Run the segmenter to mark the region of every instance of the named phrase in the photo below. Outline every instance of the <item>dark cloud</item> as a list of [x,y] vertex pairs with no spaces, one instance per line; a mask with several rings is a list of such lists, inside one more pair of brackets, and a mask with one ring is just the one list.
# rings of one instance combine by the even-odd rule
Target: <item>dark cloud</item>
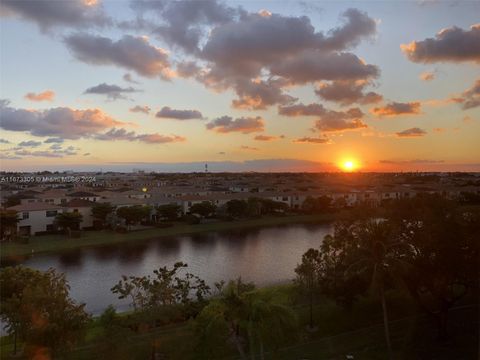
[[374,92],[364,92],[364,88],[369,84],[364,81],[335,81],[330,83],[323,83],[314,91],[317,95],[326,100],[336,102],[342,105],[349,105],[354,103],[367,104],[376,103],[382,101],[383,97],[381,95]]
[[7,139],[0,138],[0,144],[10,144],[10,141],[6,140]]
[[243,117],[235,119],[229,116],[222,116],[224,117],[217,118],[207,124],[206,128],[210,130],[214,130],[220,133],[239,132],[245,134],[256,132],[260,132],[264,130],[264,121],[260,116],[254,117]]
[[153,32],[159,36],[171,45],[179,47],[189,53],[193,53],[199,51],[199,43],[205,33],[205,25],[216,25],[225,23],[230,21],[235,14],[235,10],[224,5],[215,0],[206,0],[202,1],[194,0],[186,0],[182,1],[177,1],[167,2],[158,12],[158,6],[154,5],[158,15],[165,21],[165,25],[159,25]]
[[399,137],[421,137],[426,135],[427,133],[426,131],[417,127],[413,127],[415,128],[410,128],[397,133],[395,134]]
[[107,17],[101,5],[97,4],[96,1],[74,0],[63,1],[53,0],[2,0],[0,4],[0,15],[7,16],[11,15],[19,17],[37,24],[42,31],[45,31],[52,27],[57,26],[80,28],[85,28],[93,26],[105,26],[111,24],[111,19]]
[[186,140],[185,138],[177,135],[173,135],[169,136],[163,135],[157,133],[151,134],[137,134],[133,131],[128,131],[122,128],[113,128],[108,131],[104,133],[96,135],[95,139],[99,140],[114,141],[120,140],[131,141],[139,141],[151,144],[159,144],[177,142],[182,142]]
[[325,114],[328,110],[323,107],[323,105],[314,103],[306,105],[299,103],[301,104],[297,104],[289,106],[281,106],[278,108],[278,112],[280,115],[289,116],[321,116]]
[[91,154],[92,153],[87,153],[89,152],[85,153],[81,156],[90,156]]
[[304,138],[300,138],[293,140],[293,142],[298,143],[302,143],[321,144],[329,144],[331,143],[330,139],[329,139],[325,137],[320,137],[316,138],[310,137],[302,137]]
[[150,107],[145,105],[143,106],[138,105],[134,107],[129,109],[130,112],[138,113],[142,112],[141,113],[149,114],[151,110],[151,108]]
[[377,77],[380,72],[377,66],[366,64],[354,54],[345,52],[339,53],[335,52],[331,53],[327,53],[317,50],[309,50],[301,53],[296,56],[277,62],[271,66],[271,73],[282,77],[286,79],[292,84],[302,84],[324,80],[359,80]]
[[436,34],[435,38],[428,38],[422,41],[414,41],[408,44],[401,45],[401,49],[411,61],[421,63],[448,62],[466,62],[471,61],[480,63],[480,24],[476,24],[471,26],[470,30],[466,30],[456,27],[447,28],[442,30]]
[[199,119],[203,119],[203,116],[201,112],[197,110],[181,110],[173,109],[167,106],[164,106],[161,110],[157,112],[155,116],[158,118],[165,118],[181,120]]
[[180,77],[188,78],[197,76],[200,72],[201,68],[196,62],[192,61],[183,61],[185,62],[181,62],[177,63],[176,69],[177,73]]
[[0,128],[10,131],[15,131],[28,132],[32,135],[37,136],[52,136],[67,139],[77,139],[83,137],[88,137],[110,127],[123,124],[123,123],[113,119],[102,111],[98,109],[77,110],[65,107],[60,107],[43,110],[32,110],[18,109],[10,107],[7,102],[2,102],[0,109]]
[[376,107],[370,110],[373,114],[380,117],[387,116],[410,115],[415,115],[420,114],[421,106],[420,102],[412,102],[404,103],[396,102],[392,102],[382,107]]
[[480,106],[480,78],[475,81],[475,82],[470,88],[464,91],[461,95],[451,99],[455,102],[460,103],[463,109],[466,110],[474,108]]
[[320,104],[313,103],[308,105],[299,104],[283,107],[279,107],[279,114],[292,117],[301,116],[315,116],[319,118],[314,125],[314,129],[326,132],[337,132],[349,130],[353,130],[367,127],[367,125],[361,121],[364,115],[362,111],[358,108],[351,108],[345,111],[335,111],[326,109]]
[[63,143],[64,141],[64,139],[60,138],[49,138],[45,140],[44,143]]
[[[208,87],[220,92],[232,88],[239,97],[231,103],[235,107],[253,110],[262,109],[275,104],[286,105],[297,100],[284,92],[291,86],[328,80],[342,80],[346,81],[365,80],[378,77],[379,73],[377,66],[366,64],[354,54],[346,50],[358,44],[360,40],[372,36],[376,30],[375,21],[356,9],[349,9],[342,15],[345,20],[343,24],[327,33],[317,32],[307,16],[297,17],[272,14],[266,11],[259,13],[250,13],[242,11],[232,20],[213,27],[203,47],[195,56],[206,66],[200,67],[197,62],[189,62],[178,67],[179,76],[193,77]],[[369,99],[376,94],[369,94]]]
[[18,144],[18,146],[23,147],[37,147],[41,145],[43,143],[40,141],[28,140],[30,141],[23,141]]
[[83,94],[95,94],[104,95],[108,98],[113,100],[120,99],[125,99],[127,98],[124,94],[134,93],[140,91],[132,87],[124,88],[117,85],[112,85],[104,83],[91,87],[85,90]]
[[55,96],[55,93],[51,90],[47,90],[40,93],[35,93],[31,92],[26,94],[24,97],[29,100],[38,102],[45,101],[53,101]]
[[71,35],[66,37],[65,42],[75,58],[86,63],[96,65],[114,65],[134,71],[139,75],[152,78],[157,76],[167,80],[171,78],[172,73],[166,51],[150,44],[148,39],[144,37],[136,37],[129,35],[124,35],[119,41],[114,41],[109,38],[82,33]]

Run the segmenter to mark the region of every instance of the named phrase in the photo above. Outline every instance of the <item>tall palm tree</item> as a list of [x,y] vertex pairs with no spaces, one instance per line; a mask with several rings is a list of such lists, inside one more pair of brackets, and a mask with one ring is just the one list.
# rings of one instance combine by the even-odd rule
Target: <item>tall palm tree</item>
[[402,264],[399,250],[401,243],[396,241],[392,225],[387,221],[371,219],[355,223],[351,228],[353,242],[349,248],[350,266],[347,270],[347,276],[353,272],[364,274],[370,277],[372,289],[377,292],[381,302],[384,327],[385,336],[389,359],[393,358],[388,317],[388,312],[385,295],[385,289],[389,279],[397,278],[399,269]]

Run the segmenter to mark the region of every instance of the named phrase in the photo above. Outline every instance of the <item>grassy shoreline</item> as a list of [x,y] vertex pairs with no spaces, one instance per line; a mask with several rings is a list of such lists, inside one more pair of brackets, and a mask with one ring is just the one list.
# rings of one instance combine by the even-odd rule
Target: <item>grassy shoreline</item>
[[295,224],[305,224],[329,222],[334,220],[334,214],[317,214],[313,215],[298,215],[269,217],[232,221],[216,222],[212,223],[191,225],[183,224],[175,224],[174,226],[166,228],[155,228],[130,232],[125,234],[121,234],[108,231],[85,231],[80,238],[68,238],[64,235],[49,235],[45,236],[31,237],[29,243],[4,243],[0,244],[1,261],[12,259],[33,254],[45,254],[58,253],[71,250],[85,248],[121,244],[127,244],[133,241],[146,241],[158,238],[165,237],[231,230],[249,228],[267,227],[269,226]]

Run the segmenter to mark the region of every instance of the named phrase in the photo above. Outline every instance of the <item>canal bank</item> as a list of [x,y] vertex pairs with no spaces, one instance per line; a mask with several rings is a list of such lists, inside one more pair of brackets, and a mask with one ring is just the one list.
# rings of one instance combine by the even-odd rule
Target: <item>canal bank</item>
[[117,233],[110,231],[87,231],[83,232],[81,237],[77,238],[69,238],[64,235],[51,235],[31,237],[28,243],[4,243],[0,244],[1,259],[2,263],[12,258],[16,261],[21,261],[21,257],[27,257],[33,255],[59,253],[72,250],[87,248],[146,241],[159,238],[202,233],[241,229],[268,227],[269,226],[302,224],[321,223],[327,223],[334,220],[335,214],[316,214],[312,215],[301,215],[266,217],[261,218],[230,221],[224,221],[211,223],[190,225],[191,224],[175,223],[173,226],[165,228],[154,228],[130,232],[123,234]]

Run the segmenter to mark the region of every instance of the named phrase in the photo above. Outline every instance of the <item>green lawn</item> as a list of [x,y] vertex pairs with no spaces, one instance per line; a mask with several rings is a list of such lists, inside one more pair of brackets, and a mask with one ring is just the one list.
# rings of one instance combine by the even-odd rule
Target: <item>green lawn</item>
[[31,237],[28,243],[4,243],[0,244],[1,259],[5,259],[9,257],[18,257],[41,253],[52,253],[81,248],[125,243],[131,241],[137,241],[148,240],[161,237],[209,232],[221,231],[235,229],[260,227],[289,224],[296,224],[326,222],[333,220],[334,214],[321,214],[319,215],[299,215],[268,217],[261,218],[190,225],[179,223],[174,224],[174,226],[166,228],[155,228],[137,231],[133,231],[125,234],[121,234],[110,231],[83,231],[81,238],[69,238],[64,235],[51,235]]

